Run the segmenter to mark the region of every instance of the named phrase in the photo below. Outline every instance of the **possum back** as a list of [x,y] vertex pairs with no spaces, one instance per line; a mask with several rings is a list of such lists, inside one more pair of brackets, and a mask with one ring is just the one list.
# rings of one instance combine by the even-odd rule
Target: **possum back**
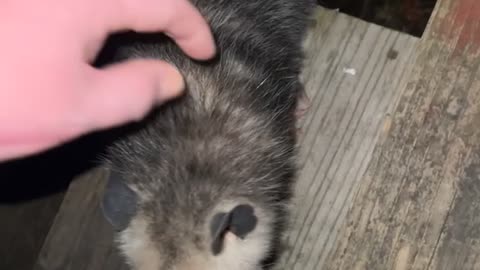
[[295,112],[298,98],[303,88],[299,80],[302,63],[302,44],[310,11],[313,7],[312,1],[306,0],[198,0],[192,2],[209,22],[215,37],[219,53],[215,59],[204,64],[190,59],[170,40],[161,35],[135,35],[120,42],[117,60],[139,57],[158,58],[176,65],[185,77],[187,88],[185,95],[159,108],[143,122],[139,130],[115,143],[110,149],[107,159],[111,174],[102,206],[106,217],[118,232],[117,242],[132,268],[139,270],[210,270],[214,269],[255,270],[264,267],[274,255],[286,223],[288,205],[296,172],[296,143]]

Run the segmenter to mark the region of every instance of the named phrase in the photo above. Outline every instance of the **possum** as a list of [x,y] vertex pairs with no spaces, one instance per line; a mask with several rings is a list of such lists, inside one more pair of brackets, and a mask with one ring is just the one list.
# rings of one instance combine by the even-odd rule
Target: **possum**
[[140,123],[138,129],[111,144],[105,156],[105,163],[110,172],[102,203],[102,207],[105,217],[116,231],[116,242],[127,263],[135,270],[252,270],[267,269],[275,264],[275,256],[279,253],[282,235],[286,229],[290,202],[297,173],[297,112],[304,88],[300,78],[304,58],[303,43],[314,2],[309,0],[191,0],[210,25],[217,47],[217,57],[207,62],[196,61],[186,56],[174,42],[162,34],[143,35],[135,34],[118,43],[114,61],[122,61],[135,58],[149,58],[160,59],[176,66],[185,78],[186,90],[183,95],[159,107]]

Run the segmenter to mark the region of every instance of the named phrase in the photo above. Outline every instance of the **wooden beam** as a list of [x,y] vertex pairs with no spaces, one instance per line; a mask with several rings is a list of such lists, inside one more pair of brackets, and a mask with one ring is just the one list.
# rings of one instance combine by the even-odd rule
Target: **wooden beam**
[[342,236],[324,269],[393,269],[397,270],[422,269],[469,270],[480,269],[480,79],[479,75],[480,55],[480,0],[439,0],[426,32],[417,49],[418,56],[409,82],[395,112],[388,137],[376,147],[373,158],[363,179],[342,231]]

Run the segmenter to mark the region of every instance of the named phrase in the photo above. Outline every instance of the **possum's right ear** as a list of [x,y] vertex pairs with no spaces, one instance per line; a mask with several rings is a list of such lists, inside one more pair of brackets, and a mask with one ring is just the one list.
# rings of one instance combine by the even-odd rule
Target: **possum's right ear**
[[107,221],[113,226],[115,230],[120,231],[126,229],[134,215],[137,213],[137,203],[138,197],[136,193],[126,185],[120,174],[112,170],[111,169],[109,178],[106,186],[104,196],[101,205],[103,213]]

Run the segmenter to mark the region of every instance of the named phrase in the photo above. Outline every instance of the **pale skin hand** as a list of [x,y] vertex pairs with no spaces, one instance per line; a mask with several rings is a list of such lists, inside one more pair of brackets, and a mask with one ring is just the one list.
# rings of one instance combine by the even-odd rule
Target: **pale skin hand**
[[137,60],[111,66],[105,69],[95,69],[90,64],[104,44],[105,39],[111,33],[123,30],[133,30],[139,32],[165,32],[190,56],[199,60],[211,58],[215,53],[213,39],[207,24],[195,8],[186,0],[48,0],[42,1],[20,0],[1,0],[0,5],[0,32],[3,38],[0,47],[0,161],[22,157],[43,151],[96,130],[100,130],[143,118],[153,106],[181,94],[184,85],[182,77],[174,67],[164,62],[149,60]]

